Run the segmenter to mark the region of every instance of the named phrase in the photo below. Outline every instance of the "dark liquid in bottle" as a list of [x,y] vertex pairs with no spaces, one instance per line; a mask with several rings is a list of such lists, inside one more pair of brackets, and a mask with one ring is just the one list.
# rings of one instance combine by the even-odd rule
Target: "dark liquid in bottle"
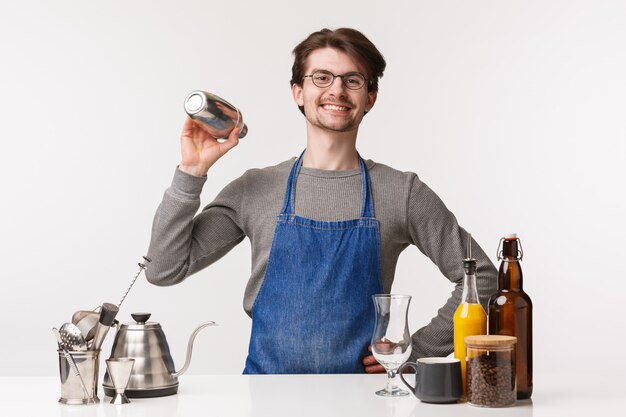
[[531,397],[533,388],[532,377],[532,303],[530,297],[522,290],[522,272],[518,256],[518,239],[505,239],[503,243],[503,258],[500,266],[498,278],[498,291],[491,296],[488,306],[488,334],[515,336],[518,340],[515,346],[516,357],[517,399],[526,399]]

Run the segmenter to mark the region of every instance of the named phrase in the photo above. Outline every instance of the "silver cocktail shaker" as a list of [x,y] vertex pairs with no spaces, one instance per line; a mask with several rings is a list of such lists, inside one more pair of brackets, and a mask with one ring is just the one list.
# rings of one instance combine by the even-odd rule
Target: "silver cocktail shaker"
[[248,127],[244,124],[241,112],[234,106],[223,99],[213,94],[199,90],[190,92],[185,100],[184,106],[187,113],[191,118],[201,121],[205,126],[211,135],[217,138],[227,138],[231,131],[237,126],[241,128],[239,138],[245,137],[248,131]]

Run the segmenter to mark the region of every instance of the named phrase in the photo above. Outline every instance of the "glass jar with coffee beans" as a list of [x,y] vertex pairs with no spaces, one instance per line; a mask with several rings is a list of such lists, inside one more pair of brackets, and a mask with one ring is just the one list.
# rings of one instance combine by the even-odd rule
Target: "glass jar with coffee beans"
[[496,335],[479,335],[475,336],[467,336],[465,340],[467,351],[466,359],[467,363],[466,390],[468,403],[475,406],[486,407],[504,407],[514,405],[516,401],[516,382],[515,345],[517,341],[517,337]]

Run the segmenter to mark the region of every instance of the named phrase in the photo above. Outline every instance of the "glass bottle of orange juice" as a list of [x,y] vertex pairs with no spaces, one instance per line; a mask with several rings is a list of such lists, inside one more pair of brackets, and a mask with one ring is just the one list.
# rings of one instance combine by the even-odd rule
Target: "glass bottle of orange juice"
[[471,257],[471,234],[468,237],[468,257],[463,261],[464,271],[464,278],[462,299],[453,317],[454,337],[454,357],[460,360],[461,366],[463,393],[465,396],[466,384],[466,345],[464,340],[466,336],[481,335],[487,334],[487,316],[482,306],[479,301],[476,280],[476,259]]

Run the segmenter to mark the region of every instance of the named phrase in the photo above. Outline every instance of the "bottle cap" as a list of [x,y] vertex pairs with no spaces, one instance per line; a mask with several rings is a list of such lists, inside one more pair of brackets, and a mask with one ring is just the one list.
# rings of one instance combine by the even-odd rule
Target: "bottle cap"
[[470,258],[472,259],[467,258],[463,260],[463,266],[466,274],[469,275],[475,275],[476,271],[476,259]]
[[467,256],[468,257],[463,260],[463,266],[466,274],[469,275],[475,275],[476,269],[476,261],[477,260],[472,257],[471,248],[471,233],[468,234],[467,243]]
[[[510,233],[502,237],[498,246],[497,255],[498,260],[504,260],[504,250],[502,249],[504,241],[509,247],[509,252],[511,251],[515,252],[515,258],[518,260],[522,260],[523,256],[523,251],[520,239],[518,238],[516,233]],[[511,261],[510,257],[514,256],[510,252],[507,258]]]

